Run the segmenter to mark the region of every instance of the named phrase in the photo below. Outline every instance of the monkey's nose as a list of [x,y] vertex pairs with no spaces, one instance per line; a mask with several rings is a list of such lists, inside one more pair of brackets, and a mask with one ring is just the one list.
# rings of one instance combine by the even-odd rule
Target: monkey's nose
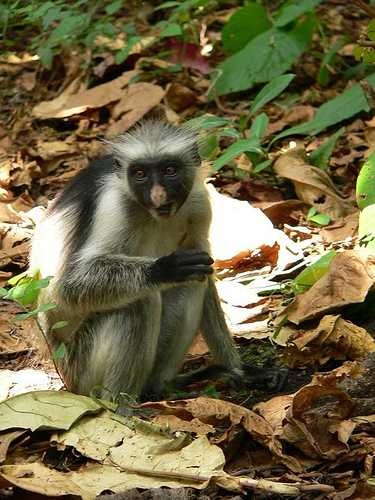
[[150,194],[150,200],[153,205],[156,209],[158,209],[167,204],[167,193],[164,187],[159,184],[154,184],[152,187]]

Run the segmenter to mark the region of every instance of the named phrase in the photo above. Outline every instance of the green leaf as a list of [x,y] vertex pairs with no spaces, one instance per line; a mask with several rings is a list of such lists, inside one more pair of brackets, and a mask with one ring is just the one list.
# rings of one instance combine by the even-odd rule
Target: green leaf
[[268,159],[269,160],[265,160],[255,166],[252,171],[255,174],[259,173],[266,169],[267,168],[272,164],[272,160]]
[[170,0],[172,1],[167,1],[158,6],[153,9],[155,12],[159,10],[171,8],[180,6],[181,2],[177,1],[174,1]]
[[320,226],[325,226],[327,225],[331,222],[331,218],[327,215],[326,214],[316,213],[316,214],[309,217],[308,215],[307,220],[308,220]]
[[209,134],[200,141],[199,142],[199,153],[202,158],[209,160],[214,159],[217,154],[220,150],[219,149],[219,137],[217,133]]
[[70,37],[75,37],[84,31],[90,20],[89,14],[82,14],[78,15],[73,13],[63,19],[60,23],[52,32],[48,40],[48,45],[51,47],[59,45],[65,41],[69,41]]
[[375,253],[375,203],[370,205],[366,206],[361,210],[359,220],[359,228],[358,233],[360,240],[360,244],[370,250],[372,254]]
[[230,119],[215,116],[213,115],[203,115],[192,119],[184,123],[183,127],[199,130],[201,129],[206,130],[223,126],[228,125],[232,123]]
[[49,70],[52,68],[52,64],[54,55],[52,50],[51,48],[47,46],[42,46],[44,47],[40,47],[37,51],[37,54],[39,57],[42,64],[45,68]]
[[45,304],[41,304],[37,309],[38,313],[41,312],[46,312],[50,310],[54,309],[58,306],[56,304],[52,303],[43,303]]
[[332,135],[325,141],[315,150],[310,154],[309,159],[309,163],[319,168],[326,170],[328,167],[330,158],[335,147],[337,140],[342,136],[345,131],[345,127],[341,127],[337,132]]
[[375,19],[372,19],[369,24],[368,27],[368,31],[367,29],[368,36],[370,40],[375,41]]
[[324,56],[321,63],[320,68],[317,75],[317,81],[320,85],[325,86],[330,82],[330,74],[329,67],[333,65],[338,51],[347,41],[347,37],[340,37],[333,45]]
[[244,152],[252,152],[256,153],[263,154],[263,152],[259,144],[259,141],[255,139],[243,139],[236,142],[229,147],[227,149],[214,163],[213,167],[215,171],[219,170],[222,167],[228,163],[234,158]]
[[295,76],[294,74],[285,74],[275,78],[264,86],[259,92],[252,103],[250,109],[250,113],[254,114],[266,104],[274,99],[284,91],[288,86]]
[[68,325],[68,321],[66,321],[62,320],[64,321],[59,321],[52,325],[51,330],[55,330],[63,328]]
[[301,272],[292,282],[292,288],[295,294],[302,293],[308,289],[314,284],[323,276],[326,274],[333,259],[336,255],[336,251],[331,250],[318,259],[315,263],[312,264]]
[[124,4],[123,0],[117,0],[113,2],[105,7],[105,10],[108,15],[112,15],[120,10]]
[[[363,111],[370,111],[371,108],[368,101],[367,96],[361,85],[356,84],[336,97],[320,106],[313,119],[306,123],[292,127],[280,133],[272,140],[271,144],[280,139],[292,135],[316,135],[327,128],[351,117]],[[375,72],[367,78],[368,83],[375,89]]]
[[242,49],[247,43],[261,33],[269,29],[272,25],[265,9],[262,5],[256,3],[252,3],[242,8],[238,9],[231,17],[222,30],[221,39],[225,50],[231,53],[235,53]]
[[6,288],[0,287],[0,298],[1,298],[5,297],[8,293],[8,290],[4,289]]
[[320,4],[322,0],[289,0],[283,4],[278,13],[275,20],[275,24],[278,28],[288,24],[307,12],[313,11],[316,6]]
[[250,138],[256,138],[259,143],[262,139],[267,129],[269,121],[269,119],[266,113],[262,113],[256,117],[251,126],[250,131]]
[[360,171],[357,179],[356,188],[356,197],[358,206],[361,210],[370,205],[375,204],[375,152],[373,152],[368,158],[362,167]]
[[115,60],[116,64],[120,64],[124,62],[127,58],[132,48],[141,40],[140,36],[137,35],[135,36],[130,37],[125,47],[118,51],[115,56]]
[[58,360],[64,359],[67,353],[67,349],[65,344],[62,341],[58,347],[52,354],[52,356],[53,360],[57,361]]
[[16,285],[22,278],[29,277],[28,271],[25,271],[19,274],[14,276],[7,281],[7,285],[8,284],[12,286]]
[[289,31],[284,31],[273,28],[259,35],[252,40],[240,51],[227,59],[218,66],[219,76],[216,81],[215,86],[217,93],[221,95],[248,89],[257,83],[270,81],[287,71],[309,45],[315,25],[315,18],[312,15]]
[[160,34],[160,37],[163,38],[169,37],[180,36],[184,33],[181,27],[178,23],[168,23],[165,28],[164,28]]

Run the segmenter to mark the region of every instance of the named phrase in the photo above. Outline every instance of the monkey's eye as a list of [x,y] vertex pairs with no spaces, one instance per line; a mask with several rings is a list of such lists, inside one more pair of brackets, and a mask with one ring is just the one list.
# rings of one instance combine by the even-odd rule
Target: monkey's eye
[[146,178],[146,174],[144,170],[140,169],[137,169],[134,174],[136,179],[138,180],[142,180]]
[[173,176],[176,175],[176,169],[172,166],[167,166],[165,170],[165,174],[169,176]]

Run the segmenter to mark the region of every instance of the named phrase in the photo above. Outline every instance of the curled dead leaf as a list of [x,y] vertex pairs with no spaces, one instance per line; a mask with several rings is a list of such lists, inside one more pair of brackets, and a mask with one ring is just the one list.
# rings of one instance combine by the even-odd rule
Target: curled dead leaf
[[321,213],[328,215],[334,219],[348,214],[352,209],[350,203],[343,198],[328,175],[322,170],[307,164],[303,157],[304,152],[300,150],[292,150],[278,158],[273,167],[275,172],[279,175],[292,181],[299,199],[316,208]]
[[363,302],[374,282],[374,273],[372,260],[357,250],[352,251],[346,251],[335,256],[331,263],[330,267],[326,274],[319,280],[306,292],[297,296],[294,301],[286,310],[287,316],[289,321],[298,325],[302,322],[319,316],[346,305]]

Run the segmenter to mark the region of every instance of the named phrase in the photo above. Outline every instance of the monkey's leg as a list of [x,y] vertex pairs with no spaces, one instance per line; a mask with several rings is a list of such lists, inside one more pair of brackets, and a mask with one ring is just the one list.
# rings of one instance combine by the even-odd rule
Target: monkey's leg
[[242,363],[227,326],[224,315],[213,279],[208,277],[208,284],[205,295],[202,314],[201,327],[203,335],[207,343],[215,362],[223,366],[231,373],[233,378],[238,377],[239,381],[243,376]]
[[198,330],[200,324],[204,297],[207,285],[206,283],[196,283],[182,286],[162,292],[162,310],[161,327],[156,359],[150,380],[146,390],[147,393],[155,394],[162,393],[166,383],[172,381],[176,376],[183,363],[184,356],[189,348]]
[[68,388],[74,392],[89,395],[93,388],[98,388],[101,395],[106,398],[117,397],[121,392],[135,398],[139,396],[151,372],[154,363],[160,329],[161,305],[160,293],[156,293],[144,300],[133,303],[121,310],[93,315],[74,336],[73,342],[68,346],[68,356],[63,366],[63,371],[66,377]]

